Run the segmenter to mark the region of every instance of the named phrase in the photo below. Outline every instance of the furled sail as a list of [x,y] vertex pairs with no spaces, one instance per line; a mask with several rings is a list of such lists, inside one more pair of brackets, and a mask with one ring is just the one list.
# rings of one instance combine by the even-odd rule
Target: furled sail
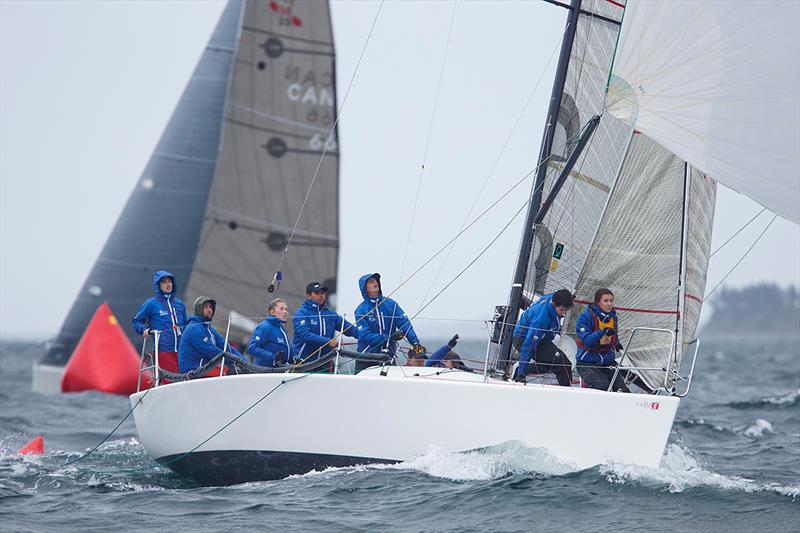
[[[201,294],[218,298],[217,317],[227,317],[230,311],[245,317],[264,317],[269,297],[286,298],[292,313],[305,298],[305,285],[318,280],[335,292],[338,255],[338,139],[335,133],[328,139],[336,116],[335,93],[334,48],[329,10],[327,2],[251,1],[246,4],[224,120],[223,143],[202,226],[202,235],[186,293],[189,300]],[[305,204],[283,266],[284,277],[278,291],[268,296],[266,290],[279,263],[300,209]],[[303,202],[319,163],[319,172],[307,201]]]
[[[152,272],[157,269],[168,269],[176,275],[179,294],[188,304],[200,293],[218,300],[217,319],[225,319],[231,310],[252,318],[263,316],[268,298],[266,290],[304,198],[335,116],[334,53],[328,2],[256,1],[230,0],[152,156],[71,309],[55,341],[51,342],[41,362],[64,365],[98,305],[106,301],[136,345],[141,339],[131,329],[130,320],[144,299],[152,293]],[[334,133],[283,266],[286,276],[275,296],[285,297],[293,309],[300,303],[306,281],[319,280],[335,290],[338,247],[338,141]]]
[[677,2],[665,0],[628,0],[613,72],[632,88],[625,106],[638,108],[636,128],[691,165],[729,187],[748,196],[786,219],[800,223],[800,82],[800,2],[789,0],[698,0]]

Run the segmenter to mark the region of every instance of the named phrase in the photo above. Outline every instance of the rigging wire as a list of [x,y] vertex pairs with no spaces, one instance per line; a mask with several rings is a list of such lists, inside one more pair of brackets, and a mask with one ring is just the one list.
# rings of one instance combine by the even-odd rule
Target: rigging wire
[[435,94],[434,103],[428,130],[426,143],[421,166],[419,173],[417,186],[407,238],[400,273],[400,278],[402,281],[405,268],[417,210],[419,201],[423,176],[431,142],[432,134],[438,107],[440,92],[447,61],[455,18],[458,0],[454,0],[453,5],[445,48],[440,68],[438,81]]
[[307,203],[314,185],[319,174],[319,170],[330,145],[330,141],[342,114],[354,82],[380,14],[385,0],[381,0],[358,59],[352,76],[349,82],[342,101],[342,104],[337,113],[325,142],[323,145],[323,149],[311,181],[307,190],[286,245],[279,261],[276,271],[276,275],[280,271],[287,254],[298,225]]
[[770,222],[766,226],[745,253],[723,277],[704,297],[702,301],[706,302],[716,290],[729,276],[749,254],[753,249],[776,219],[778,215],[774,215]]
[[766,211],[766,208],[762,208],[762,209],[738,230],[720,246],[710,254],[709,259],[711,258],[739,234],[753,222],[757,218]]
[[453,278],[426,303],[424,304],[410,320],[414,319],[423,311],[457,280],[483,256],[489,249],[502,235],[510,226],[528,205],[530,202],[530,198],[525,202],[524,202],[511,218],[497,234],[481,251],[478,255],[474,258]]
[[[561,45],[559,41],[553,49],[549,58],[527,98],[514,124],[506,138],[483,183],[480,189],[462,222],[461,229],[466,225],[485,189],[505,151],[512,137],[516,131],[533,97],[536,93],[545,74],[557,51]],[[449,248],[423,298],[421,304],[427,300],[437,281],[455,246],[455,243]],[[569,26],[565,29],[565,34]]]

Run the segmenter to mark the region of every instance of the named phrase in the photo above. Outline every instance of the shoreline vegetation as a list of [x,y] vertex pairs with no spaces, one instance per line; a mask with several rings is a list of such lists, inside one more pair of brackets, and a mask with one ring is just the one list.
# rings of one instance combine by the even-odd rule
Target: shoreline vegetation
[[794,286],[783,288],[775,284],[764,283],[738,288],[722,288],[719,293],[709,304],[712,310],[711,318],[700,328],[699,335],[706,337],[727,337],[731,338],[765,336],[783,338],[800,338],[800,291]]

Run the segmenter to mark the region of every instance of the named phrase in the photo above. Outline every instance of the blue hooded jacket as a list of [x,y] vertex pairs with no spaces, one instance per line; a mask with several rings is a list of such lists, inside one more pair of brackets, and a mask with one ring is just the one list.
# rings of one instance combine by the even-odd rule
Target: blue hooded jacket
[[253,358],[253,362],[258,365],[271,367],[275,366],[275,354],[282,351],[285,355],[284,362],[291,361],[292,355],[292,346],[287,333],[284,327],[285,322],[274,316],[270,316],[258,324],[253,332],[247,351]]
[[614,363],[616,355],[615,348],[617,344],[615,340],[608,346],[609,350],[599,351],[590,351],[585,348],[597,350],[601,347],[600,340],[603,335],[602,330],[595,330],[595,324],[592,312],[596,314],[600,320],[606,322],[612,318],[614,319],[614,323],[618,326],[618,322],[616,312],[614,308],[608,313],[604,313],[600,308],[591,303],[579,316],[576,322],[576,331],[579,342],[579,346],[576,355],[577,362],[593,364],[601,366],[608,366]]
[[523,315],[530,313],[527,332],[525,339],[520,351],[519,364],[517,371],[517,376],[526,376],[529,364],[539,342],[544,340],[552,341],[560,330],[560,319],[552,303],[552,294],[544,296],[532,304],[529,308]]
[[[225,339],[211,326],[211,322],[206,320],[202,317],[196,315],[189,318],[188,323],[181,337],[178,354],[178,363],[180,372],[184,373],[199,367],[214,357],[222,353],[225,346]],[[244,356],[228,343],[227,351],[245,360]]]
[[[155,290],[155,296],[148,298],[142,305],[132,321],[133,329],[141,335],[147,328],[160,331],[158,350],[166,352],[177,352],[180,344],[180,336],[187,323],[185,305],[177,296],[177,284],[174,275],[167,271],[157,271],[154,275],[153,285]],[[159,282],[166,277],[170,277],[173,281],[172,293],[164,294],[159,287]]]
[[[360,290],[364,300],[355,310],[355,315],[358,326],[358,351],[362,353],[380,353],[383,349],[388,348],[389,353],[393,355],[396,353],[397,341],[389,341],[390,335],[397,330],[401,331],[412,344],[419,344],[419,340],[411,324],[402,308],[392,298],[383,298],[382,291],[380,287],[380,275],[371,273],[361,277],[358,282]],[[377,298],[369,298],[366,289],[366,282],[371,278],[376,278],[379,285],[379,294]]]
[[326,344],[336,335],[336,331],[342,331],[343,335],[353,338],[358,338],[358,332],[352,324],[345,320],[325,304],[321,306],[308,298],[300,307],[294,316],[293,322],[294,328],[294,347],[293,354],[296,361],[310,362],[324,356],[331,352],[332,348]]
[[549,293],[551,294],[544,295],[533,303],[523,312],[514,328],[512,336],[514,338],[520,338],[525,339],[529,330],[530,324],[534,316],[536,304],[545,300],[552,300],[554,293]]

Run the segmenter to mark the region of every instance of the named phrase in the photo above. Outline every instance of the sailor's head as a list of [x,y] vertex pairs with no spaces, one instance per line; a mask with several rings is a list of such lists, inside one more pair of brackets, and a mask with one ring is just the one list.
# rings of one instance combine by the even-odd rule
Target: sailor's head
[[594,304],[604,312],[609,313],[613,309],[614,305],[614,295],[612,291],[606,288],[601,288],[596,291],[594,298]]
[[160,291],[165,294],[170,294],[173,290],[174,284],[174,280],[172,276],[163,276],[158,282],[158,286]]
[[564,317],[569,309],[572,308],[574,300],[572,293],[566,289],[560,289],[553,294],[552,303],[559,317]]
[[426,359],[427,361],[427,356],[423,353],[418,353],[410,352],[407,357],[406,366],[424,366]]
[[287,304],[285,300],[281,298],[277,298],[272,300],[269,304],[268,308],[268,312],[270,316],[275,317],[285,322],[288,318],[289,312]]
[[366,281],[365,286],[366,291],[369,298],[376,298],[380,296],[381,289],[380,284],[380,276],[377,274],[375,274]]
[[316,303],[320,306],[324,304],[326,299],[326,293],[330,290],[318,282],[315,281],[308,284],[306,290],[306,292],[308,299]]
[[461,361],[459,354],[453,351],[449,351],[443,358],[443,363],[446,368],[451,369],[459,369],[463,364]]
[[193,306],[195,316],[202,317],[206,321],[210,321],[214,315],[216,307],[216,301],[208,297],[201,296],[195,299]]

